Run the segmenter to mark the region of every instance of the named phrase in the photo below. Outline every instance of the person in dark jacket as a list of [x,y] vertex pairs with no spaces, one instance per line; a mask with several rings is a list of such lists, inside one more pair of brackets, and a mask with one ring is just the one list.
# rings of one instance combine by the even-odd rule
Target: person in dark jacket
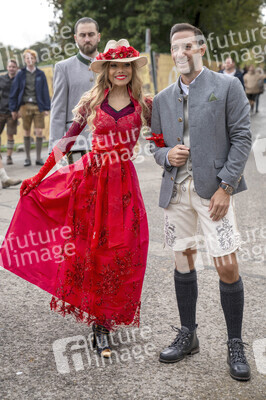
[[235,62],[231,57],[227,57],[224,64],[224,70],[220,70],[219,72],[225,74],[225,75],[229,75],[237,77],[239,79],[245,89],[243,77],[243,73],[239,70],[236,67]]
[[31,166],[30,151],[31,142],[30,133],[32,123],[34,120],[34,127],[36,138],[36,165],[43,165],[43,162],[41,158],[42,140],[42,133],[45,126],[44,123],[44,116],[47,115],[50,108],[50,100],[47,82],[44,72],[36,67],[37,54],[34,50],[26,49],[23,54],[26,67],[22,69],[17,75],[12,85],[10,94],[9,107],[12,113],[12,117],[15,119],[20,115],[23,121],[24,135],[24,143],[26,155],[24,166]]
[[17,63],[15,59],[10,59],[7,63],[7,73],[0,76],[0,136],[6,126],[7,138],[7,165],[13,164],[12,155],[13,150],[14,146],[14,136],[17,132],[17,119],[13,119],[11,113],[9,109],[9,97],[12,84],[18,71],[18,67]]

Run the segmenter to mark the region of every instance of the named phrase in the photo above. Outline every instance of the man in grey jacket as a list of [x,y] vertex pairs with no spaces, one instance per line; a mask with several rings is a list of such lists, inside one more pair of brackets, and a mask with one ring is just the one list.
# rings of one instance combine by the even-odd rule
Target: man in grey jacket
[[173,25],[170,36],[172,57],[180,74],[178,81],[154,97],[152,117],[152,132],[163,135],[165,147],[154,147],[154,156],[157,163],[163,167],[163,173],[159,206],[164,208],[165,220],[165,242],[173,250],[175,259],[175,288],[182,329],[174,328],[179,333],[171,345],[161,352],[159,361],[167,363],[177,362],[189,354],[196,354],[199,350],[199,342],[196,332],[196,304],[198,292],[195,265],[197,242],[197,222],[200,221],[209,253],[213,258],[220,280],[220,296],[228,333],[228,361],[231,377],[240,380],[248,380],[250,376],[250,368],[245,356],[241,334],[244,298],[243,285],[238,269],[236,254],[240,239],[235,218],[233,195],[246,189],[243,172],[251,147],[251,139],[248,102],[240,82],[237,78],[213,72],[203,66],[202,57],[207,50],[201,30],[191,25],[184,23]]
[[[52,98],[50,124],[49,153],[51,152],[54,146],[65,134],[73,122],[73,115],[72,110],[78,103],[83,93],[90,90],[94,86],[96,74],[90,69],[90,65],[98,54],[97,47],[100,40],[100,36],[98,23],[91,18],[84,17],[76,22],[74,30],[75,32],[74,37],[76,44],[79,49],[78,54],[65,60],[58,62],[55,66],[53,84],[54,93]],[[73,163],[72,153],[77,152],[81,152],[81,156],[90,149],[89,136],[88,128],[86,127],[78,137],[72,149],[71,153],[68,153],[68,157],[69,163]]]

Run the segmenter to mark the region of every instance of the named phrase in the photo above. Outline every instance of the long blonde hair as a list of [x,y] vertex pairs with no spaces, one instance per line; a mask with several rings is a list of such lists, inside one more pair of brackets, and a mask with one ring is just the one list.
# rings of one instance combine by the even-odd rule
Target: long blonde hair
[[[96,114],[95,108],[103,102],[105,89],[109,88],[111,92],[112,88],[112,85],[108,78],[108,74],[110,62],[107,62],[103,64],[102,70],[97,77],[95,86],[89,91],[84,93],[76,107],[73,109],[74,117],[74,121],[81,123],[86,119],[89,126],[95,129],[93,122],[95,118]],[[132,64],[132,78],[129,84],[128,84],[131,90],[133,98],[138,101],[142,108],[141,117],[142,125],[146,125],[146,121],[145,116],[149,113],[149,109],[145,101],[143,92],[142,87],[142,82],[138,74],[136,65],[133,60]]]

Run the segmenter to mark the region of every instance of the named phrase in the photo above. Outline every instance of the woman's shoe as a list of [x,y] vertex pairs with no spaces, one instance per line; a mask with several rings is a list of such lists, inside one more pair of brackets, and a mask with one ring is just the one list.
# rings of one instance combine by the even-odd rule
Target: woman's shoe
[[105,358],[110,358],[112,353],[111,350],[108,339],[109,333],[109,332],[104,326],[98,325],[94,324],[96,325],[93,325],[93,334],[94,332],[93,341],[93,346],[97,351],[99,355],[104,357]]

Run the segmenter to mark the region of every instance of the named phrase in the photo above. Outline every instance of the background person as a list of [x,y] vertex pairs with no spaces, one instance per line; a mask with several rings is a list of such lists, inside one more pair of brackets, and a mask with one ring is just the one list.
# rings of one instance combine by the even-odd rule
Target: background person
[[254,111],[254,106],[256,102],[257,97],[259,94],[261,90],[260,85],[261,76],[260,75],[256,73],[254,65],[250,65],[248,71],[244,76],[245,90],[250,104],[251,110],[251,116]]
[[259,111],[259,99],[261,94],[263,94],[264,90],[264,82],[265,76],[264,72],[262,68],[259,67],[255,69],[256,74],[260,77],[259,82],[259,92],[256,98],[255,105],[256,103],[256,113],[260,112]]
[[24,133],[24,144],[26,155],[24,166],[26,167],[31,165],[30,151],[31,145],[31,139],[30,134],[32,122],[34,122],[34,131],[36,138],[36,165],[42,165],[44,164],[41,158],[41,154],[43,138],[43,130],[45,126],[44,117],[50,109],[50,100],[48,87],[46,77],[43,71],[36,67],[37,58],[37,54],[34,50],[28,49],[23,52],[23,55],[26,67],[21,69],[16,76],[12,85],[10,95],[9,107],[12,113],[12,118],[17,119],[18,115],[22,117]]
[[225,75],[234,76],[238,78],[244,87],[243,73],[238,69],[236,67],[235,62],[231,57],[227,57],[224,63],[224,69],[218,72],[225,74]]
[[[56,63],[54,72],[53,85],[54,92],[51,105],[50,127],[49,146],[49,154],[58,140],[62,138],[73,122],[73,115],[72,111],[79,101],[83,93],[91,89],[94,86],[96,74],[90,69],[90,65],[98,54],[97,47],[100,40],[100,36],[98,23],[91,18],[85,17],[76,22],[74,30],[75,32],[74,37],[76,44],[79,49],[78,54],[65,60]],[[69,163],[73,163],[72,153],[79,152],[83,155],[90,147],[88,135],[85,129],[78,138],[70,153],[68,153],[68,159]]]
[[[17,132],[17,116],[13,120],[9,107],[9,97],[12,83],[17,73],[18,69],[17,63],[15,59],[10,59],[7,63],[7,74],[0,76],[0,136],[6,125],[7,131],[7,157],[6,164],[9,165],[13,164],[12,156],[14,145],[14,136]],[[0,137],[0,148],[1,146],[1,136]]]
[[8,188],[8,187],[17,185],[21,183],[21,180],[19,179],[13,179],[8,176],[5,170],[2,161],[2,157],[0,153],[0,179],[2,187],[3,188]]

